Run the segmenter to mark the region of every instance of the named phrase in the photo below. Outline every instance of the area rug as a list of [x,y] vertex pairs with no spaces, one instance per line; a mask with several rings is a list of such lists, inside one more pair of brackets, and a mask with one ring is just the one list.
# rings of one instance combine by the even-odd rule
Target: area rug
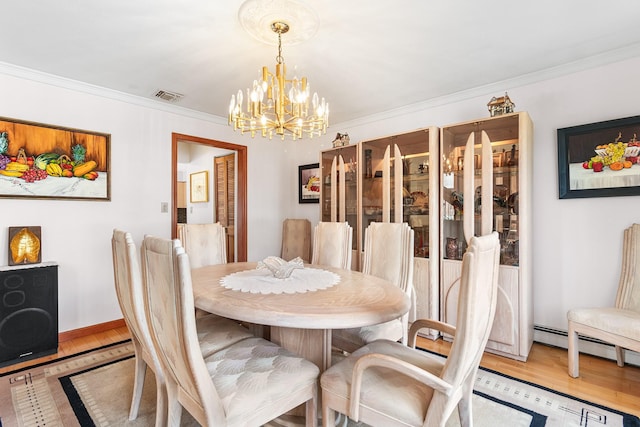
[[[132,345],[129,340],[98,349],[0,376],[0,427],[113,426],[150,426],[154,425],[155,381],[152,371],[148,370],[140,411],[137,420],[128,421],[128,413],[132,390],[134,362]],[[591,427],[600,426],[623,427],[640,427],[640,419],[634,415],[626,414],[500,374],[489,370],[479,369],[474,390],[474,423],[476,427],[494,427],[498,426],[519,427]],[[293,425],[298,420],[283,418],[269,423],[268,427],[281,427]],[[182,421],[182,427],[198,426],[185,410]],[[336,421],[338,425],[352,427],[366,425],[342,418]],[[447,422],[447,427],[459,427],[459,422],[456,414]]]

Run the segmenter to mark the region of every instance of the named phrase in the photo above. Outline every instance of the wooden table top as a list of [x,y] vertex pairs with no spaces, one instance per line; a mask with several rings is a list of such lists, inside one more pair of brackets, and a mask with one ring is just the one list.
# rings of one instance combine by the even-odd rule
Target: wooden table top
[[366,326],[385,322],[401,316],[409,311],[411,303],[409,298],[400,288],[385,280],[356,271],[338,269],[326,266],[312,266],[337,273],[341,279],[339,283],[331,288],[311,292],[288,294],[255,294],[227,289],[220,284],[220,279],[229,274],[256,268],[257,263],[247,263],[243,262],[209,266],[191,270],[195,303],[196,307],[218,315],[243,321],[266,325],[306,329],[339,329]]

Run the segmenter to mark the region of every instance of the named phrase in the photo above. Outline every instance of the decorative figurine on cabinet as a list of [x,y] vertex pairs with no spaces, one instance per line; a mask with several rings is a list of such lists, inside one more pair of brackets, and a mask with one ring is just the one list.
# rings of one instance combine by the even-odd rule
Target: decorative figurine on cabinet
[[489,112],[491,117],[493,117],[505,114],[513,113],[515,108],[515,104],[511,101],[506,91],[505,96],[496,98],[495,95],[487,105]]
[[337,133],[336,138],[332,141],[333,147],[334,148],[349,145],[350,141],[349,135],[346,133]]

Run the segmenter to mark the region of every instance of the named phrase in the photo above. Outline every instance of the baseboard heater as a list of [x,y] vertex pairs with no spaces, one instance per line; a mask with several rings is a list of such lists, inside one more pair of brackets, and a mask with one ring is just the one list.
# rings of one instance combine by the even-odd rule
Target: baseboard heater
[[[579,335],[579,346],[580,352],[616,361],[615,347],[613,344],[605,342],[601,340],[585,336]],[[544,344],[558,347],[568,349],[568,332],[564,330],[538,325],[534,325],[534,341]],[[626,350],[625,355],[625,362],[631,365],[640,366],[640,353],[635,352],[630,350]]]

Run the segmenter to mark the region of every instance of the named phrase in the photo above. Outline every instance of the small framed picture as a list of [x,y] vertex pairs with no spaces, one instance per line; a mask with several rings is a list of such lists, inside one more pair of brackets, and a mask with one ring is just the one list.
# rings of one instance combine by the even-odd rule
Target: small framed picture
[[208,202],[208,172],[207,170],[199,172],[190,174],[190,203],[199,203]]
[[493,167],[501,167],[503,164],[503,153],[493,153]]
[[299,203],[319,203],[320,199],[320,170],[319,163],[303,165],[299,166],[299,183],[298,187]]

